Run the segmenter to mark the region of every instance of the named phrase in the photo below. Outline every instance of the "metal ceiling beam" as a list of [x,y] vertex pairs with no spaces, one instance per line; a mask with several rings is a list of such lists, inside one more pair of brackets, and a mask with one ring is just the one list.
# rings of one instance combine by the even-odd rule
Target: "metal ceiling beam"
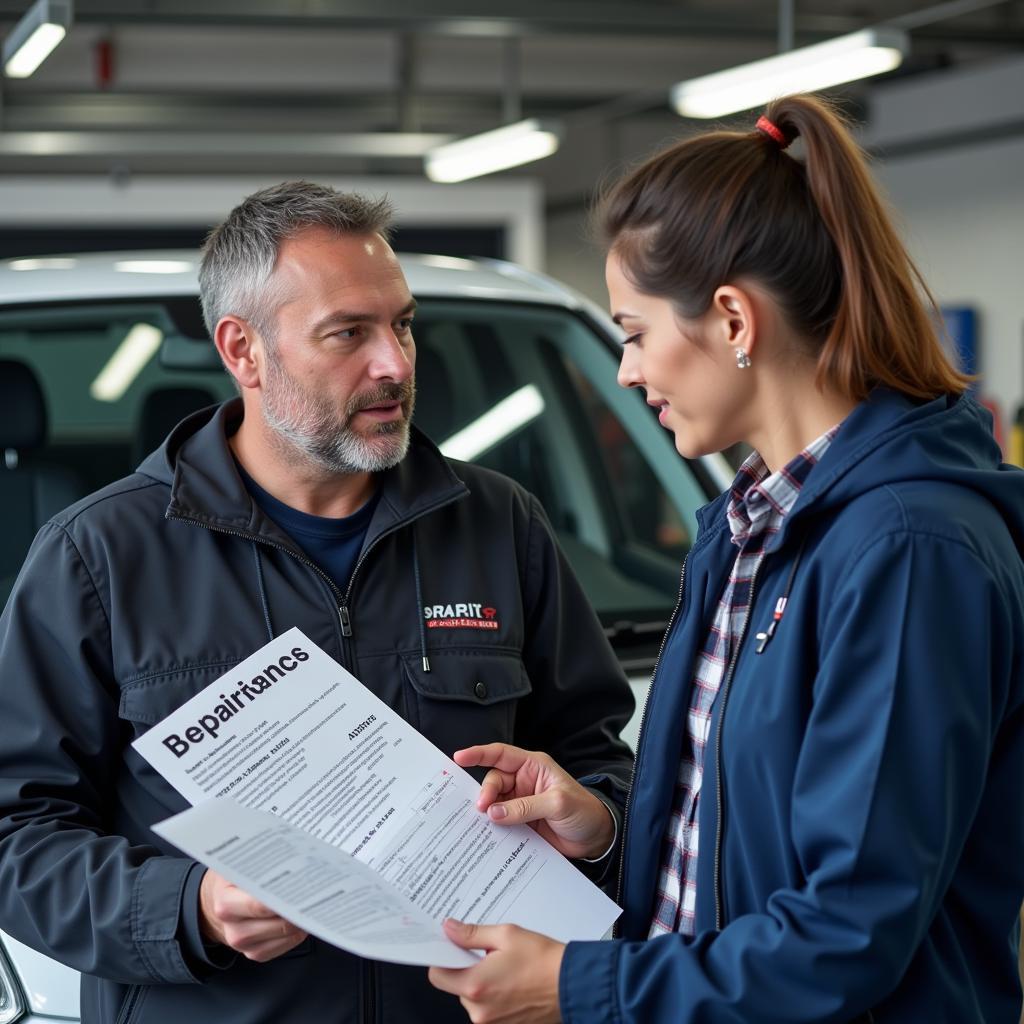
[[[778,29],[776,13],[772,6],[752,4],[749,10],[680,7],[670,4],[597,0],[584,4],[570,0],[519,0],[513,8],[504,0],[447,0],[430,3],[417,0],[323,0],[283,3],[278,0],[76,0],[75,17],[78,24],[223,25],[258,27],[330,27],[354,29],[379,29],[475,36],[500,36],[557,33],[632,36],[682,36],[775,39]],[[795,29],[803,40],[840,34],[865,26],[862,17],[805,13],[796,18]],[[24,8],[21,0],[0,0],[0,17],[14,17]]]
[[[648,0],[634,0],[629,4],[608,0],[582,4],[572,0],[519,0],[512,10],[506,0],[344,0],[285,0],[75,0],[75,21],[80,25],[225,26],[241,28],[379,30],[477,37],[500,37],[563,34],[630,37],[671,37],[778,40],[779,24],[776,5],[751,3],[747,9],[689,8]],[[899,18],[912,24],[915,38],[977,43],[1024,42],[1024,25],[1012,0],[956,0],[933,9],[950,8],[949,18],[918,25],[915,10]],[[864,7],[858,15],[802,12],[794,16],[792,31],[798,45],[810,43],[890,20],[882,3],[876,9]],[[1004,6],[1009,18],[951,24],[948,19],[975,8]],[[0,0],[0,20],[14,21],[24,13],[25,0]]]
[[[324,132],[332,129],[353,132],[395,129],[395,99],[392,93],[308,93],[254,97],[250,94],[56,92],[8,94],[2,117],[3,131],[145,130],[244,131]],[[499,123],[502,111],[500,95],[423,93],[416,96],[415,112],[418,132],[435,132],[456,124],[472,127]],[[578,109],[590,109],[594,98],[530,97],[530,116],[571,113]]]

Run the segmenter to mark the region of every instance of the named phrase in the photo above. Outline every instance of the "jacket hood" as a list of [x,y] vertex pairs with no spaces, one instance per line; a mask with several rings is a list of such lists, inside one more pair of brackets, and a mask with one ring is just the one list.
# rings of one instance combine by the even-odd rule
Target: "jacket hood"
[[805,517],[846,504],[870,490],[892,484],[925,481],[948,483],[977,492],[994,506],[1005,521],[1019,551],[1024,552],[1024,472],[1002,462],[1002,453],[992,434],[992,416],[969,396],[944,396],[922,404],[888,389],[877,389],[846,418],[820,464],[809,477],[796,504],[767,550],[772,550],[782,545],[788,530]]
[[[147,455],[137,468],[137,472],[169,486],[173,485],[175,468],[178,453],[183,442],[216,419],[220,418],[225,437],[235,430],[241,419],[240,400],[234,400],[219,405],[209,406],[192,413],[178,423],[160,446]],[[230,424],[225,418],[225,412],[238,401],[238,414]]]

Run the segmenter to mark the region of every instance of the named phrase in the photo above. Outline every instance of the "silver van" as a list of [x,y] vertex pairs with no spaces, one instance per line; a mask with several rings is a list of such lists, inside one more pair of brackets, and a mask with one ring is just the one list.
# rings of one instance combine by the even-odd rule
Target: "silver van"
[[[419,304],[415,325],[417,390],[415,421],[448,455],[502,471],[538,496],[636,691],[639,710],[624,735],[635,743],[645,688],[678,593],[680,565],[696,531],[695,511],[728,486],[733,475],[720,455],[684,461],[640,394],[616,385],[620,331],[595,304],[551,279],[500,261],[402,255],[403,271]],[[13,408],[0,410],[0,508],[0,607],[4,605],[34,533],[54,512],[133,469],[183,415],[235,393],[201,322],[195,253],[175,251],[33,258],[0,262],[0,374],[29,371],[33,384],[20,392]],[[0,1024],[78,1019],[78,975],[0,933]]]

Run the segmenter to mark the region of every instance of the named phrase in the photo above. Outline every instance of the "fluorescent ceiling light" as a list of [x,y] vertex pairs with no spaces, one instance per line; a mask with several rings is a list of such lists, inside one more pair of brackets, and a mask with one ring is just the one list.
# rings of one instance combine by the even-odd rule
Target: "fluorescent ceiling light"
[[6,76],[13,78],[25,78],[32,74],[64,37],[71,22],[71,0],[37,0],[11,31],[3,42],[2,57]]
[[65,257],[34,257],[10,260],[7,264],[8,269],[14,271],[57,270],[73,269],[77,264],[77,259]]
[[187,273],[193,269],[193,263],[183,260],[122,260],[114,262],[114,269],[119,272],[133,273],[168,274]]
[[555,152],[559,145],[562,132],[560,124],[548,120],[529,119],[439,146],[429,151],[424,158],[425,173],[432,181],[448,183],[462,181],[544,158]]
[[90,395],[98,401],[115,402],[120,399],[159,349],[164,336],[160,329],[148,323],[138,323],[132,327],[90,386]]
[[536,418],[544,411],[545,405],[543,398],[536,386],[531,384],[519,389],[496,404],[493,408],[453,435],[440,445],[440,450],[445,456],[469,462],[483,454]]
[[699,118],[713,118],[763,105],[773,99],[799,92],[813,92],[843,83],[887,72],[899,66],[909,49],[909,38],[903,30],[882,27],[864,30],[753,62],[678,83],[671,89],[670,102],[681,116]]

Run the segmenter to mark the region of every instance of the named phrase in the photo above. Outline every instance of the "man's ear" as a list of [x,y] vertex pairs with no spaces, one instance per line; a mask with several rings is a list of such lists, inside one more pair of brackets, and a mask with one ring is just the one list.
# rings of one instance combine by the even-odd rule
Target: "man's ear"
[[740,349],[751,358],[758,339],[757,306],[750,291],[740,286],[730,284],[721,286],[714,292],[710,311],[713,321],[713,336],[730,346],[734,353]]
[[242,388],[255,388],[261,385],[261,373],[262,351],[261,345],[257,340],[256,332],[248,322],[238,317],[229,315],[222,318],[216,326],[213,340],[225,366]]

